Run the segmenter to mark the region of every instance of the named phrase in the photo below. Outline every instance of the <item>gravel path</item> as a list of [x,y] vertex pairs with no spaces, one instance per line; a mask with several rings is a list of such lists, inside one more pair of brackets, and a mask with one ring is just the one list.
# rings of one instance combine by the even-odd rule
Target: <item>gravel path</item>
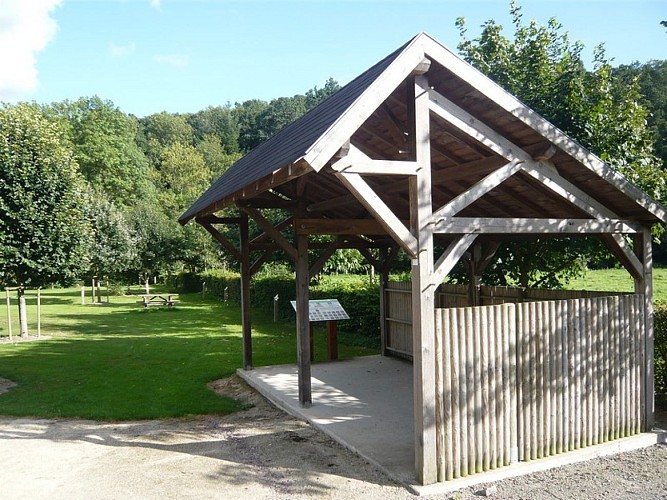
[[[208,417],[176,420],[109,423],[75,420],[47,420],[0,418],[0,490],[2,499],[104,499],[131,498],[135,499],[204,498],[300,499],[324,497],[338,499],[406,499],[414,497],[374,468],[308,425],[276,409],[235,377],[211,384],[212,389],[255,405],[250,410],[223,417]],[[493,497],[505,499],[648,499],[667,498],[667,444],[494,483]],[[433,498],[477,499],[491,485],[480,486]]]

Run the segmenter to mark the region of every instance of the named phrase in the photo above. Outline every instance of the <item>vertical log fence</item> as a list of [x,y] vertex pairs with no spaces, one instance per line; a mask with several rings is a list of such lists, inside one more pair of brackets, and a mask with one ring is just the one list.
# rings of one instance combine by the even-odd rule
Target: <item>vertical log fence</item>
[[[452,306],[435,310],[436,358],[436,413],[438,480],[445,481],[505,466],[517,461],[535,460],[638,433],[642,425],[642,383],[644,314],[642,295],[634,294],[596,296],[591,292],[574,299],[571,292],[558,292],[559,300],[545,300],[550,291],[496,290],[482,292],[483,300],[494,305],[471,307]],[[388,351],[409,357],[410,306],[409,284],[390,283],[386,320]],[[440,294],[437,304],[455,304],[467,299],[467,290],[463,287]]]

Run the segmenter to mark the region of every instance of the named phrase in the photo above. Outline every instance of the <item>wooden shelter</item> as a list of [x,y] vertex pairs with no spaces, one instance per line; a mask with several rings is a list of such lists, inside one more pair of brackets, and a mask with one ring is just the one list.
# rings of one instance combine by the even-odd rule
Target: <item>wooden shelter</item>
[[[245,370],[252,368],[249,279],[273,251],[284,251],[296,263],[297,335],[300,404],[311,405],[308,309],[308,282],[338,248],[358,248],[381,273],[386,286],[388,267],[398,251],[406,252],[412,263],[409,329],[414,372],[415,465],[418,481],[425,484],[570,449],[650,428],[653,421],[653,353],[651,224],[667,221],[666,210],[609,166],[426,34],[420,34],[238,161],[180,217],[183,225],[193,218],[206,229],[241,263]],[[524,304],[436,310],[437,289],[457,262],[465,257],[475,285],[502,240],[509,238],[535,238],[553,235],[595,236],[605,242],[636,281],[632,298],[586,298]],[[239,224],[240,246],[232,244],[215,227],[220,224]],[[280,207],[293,215],[276,225],[270,223],[261,211]],[[265,232],[251,241],[248,233],[249,217]],[[330,244],[311,244],[309,235],[335,235]],[[387,302],[383,296],[383,343],[387,347]],[[218,211],[232,206],[238,212],[232,217],[217,216]],[[315,263],[309,266],[308,252],[320,251]],[[293,228],[293,242],[282,234],[286,228]],[[595,374],[614,373],[598,384]],[[480,304],[480,297],[472,293],[471,304]],[[260,257],[251,263],[251,252]]]

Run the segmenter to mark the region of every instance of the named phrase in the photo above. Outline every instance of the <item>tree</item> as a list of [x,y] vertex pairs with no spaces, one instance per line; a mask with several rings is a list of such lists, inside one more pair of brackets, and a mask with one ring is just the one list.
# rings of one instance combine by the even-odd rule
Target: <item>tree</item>
[[69,126],[69,135],[73,144],[75,157],[86,180],[97,190],[102,192],[113,202],[122,206],[129,206],[137,202],[153,196],[154,188],[150,180],[150,173],[148,161],[136,142],[138,127],[138,122],[121,111],[110,101],[103,100],[98,97],[80,99],[74,102],[67,101],[52,105],[51,112],[65,119]]
[[145,117],[140,120],[141,130],[138,141],[143,150],[150,160],[153,166],[159,167],[160,163],[160,157],[164,148],[178,143],[186,145],[192,145],[194,138],[193,130],[185,116],[176,114],[170,114],[166,112],[162,112]]
[[19,302],[22,334],[26,335],[24,287],[45,285],[51,283],[71,283],[86,265],[86,245],[89,240],[90,228],[85,218],[85,185],[65,136],[65,132],[58,123],[46,118],[35,105],[0,106],[0,283],[4,286],[19,285]]
[[136,246],[136,239],[133,234],[132,229],[122,212],[101,193],[89,193],[90,200],[88,211],[88,216],[93,232],[93,239],[90,249],[89,270],[90,276],[97,276],[118,277],[131,267],[137,257]]
[[[646,126],[647,112],[640,102],[638,82],[623,83],[614,74],[601,46],[595,50],[593,71],[586,71],[581,55],[583,46],[580,42],[571,43],[567,34],[555,19],[550,19],[547,26],[538,26],[534,20],[524,25],[519,7],[512,1],[511,10],[515,32],[513,41],[503,35],[503,28],[492,20],[486,22],[479,37],[472,40],[468,39],[464,18],[458,18],[457,23],[461,38],[458,48],[463,58],[600,157],[658,200],[664,197],[665,176],[653,151],[652,138]],[[533,247],[529,253],[523,243],[509,243],[504,250],[503,268],[489,271],[525,285],[533,285],[545,280],[545,274],[550,274],[549,283],[557,282],[568,276],[576,275],[591,256],[599,256],[599,246],[577,239],[564,239],[563,243],[543,242],[547,249]],[[558,248],[563,245],[584,258],[563,260]],[[537,268],[542,272],[537,275],[528,275],[526,269]]]
[[207,136],[216,135],[226,154],[234,154],[239,152],[239,124],[233,110],[230,105],[223,107],[209,107],[190,116],[188,121],[192,127],[195,137],[195,141],[204,141]]
[[160,198],[166,211],[174,216],[179,215],[184,210],[209,186],[212,175],[202,156],[194,146],[174,143],[164,148],[161,155],[159,175],[161,191]]

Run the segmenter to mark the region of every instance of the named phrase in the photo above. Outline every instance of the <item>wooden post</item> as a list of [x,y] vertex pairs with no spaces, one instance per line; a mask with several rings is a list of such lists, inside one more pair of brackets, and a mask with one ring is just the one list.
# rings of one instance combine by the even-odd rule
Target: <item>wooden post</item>
[[387,336],[387,320],[386,320],[388,313],[387,306],[388,304],[386,294],[386,290],[389,279],[389,265],[384,265],[387,257],[387,249],[381,247],[380,252],[380,259],[383,265],[380,271],[380,280],[379,284],[380,296],[380,323],[381,345],[381,356],[387,356],[387,345],[388,341]]
[[9,290],[8,288],[5,289],[6,293],[7,313],[8,332],[9,338],[11,341],[13,339],[12,332],[11,311],[11,302]]
[[245,212],[241,212],[239,228],[240,232],[240,257],[241,279],[241,304],[242,326],[243,348],[243,361],[245,370],[252,370],[253,366],[252,346],[251,323],[250,288],[250,267],[249,244],[249,233],[248,216]]
[[298,392],[300,405],[305,408],[310,407],[312,403],[311,380],[311,353],[309,337],[309,274],[308,251],[308,235],[296,235],[297,248],[296,271],[296,291],[297,347],[298,377]]
[[642,263],[643,273],[642,279],[635,279],[635,293],[643,295],[644,307],[644,340],[642,369],[643,393],[642,401],[644,426],[642,427],[643,431],[651,430],[654,424],[654,363],[653,296],[652,273],[652,240],[650,228],[646,227],[642,232],[636,235],[634,248],[637,256]]
[[81,289],[81,305],[85,305],[85,286],[82,286]]
[[37,337],[41,339],[41,288],[38,288],[37,291]]
[[331,320],[327,322],[327,356],[329,361],[338,360],[337,328],[337,321]]
[[309,322],[309,334],[310,356],[310,362],[313,363],[314,361],[314,322]]
[[25,295],[25,290],[22,286],[17,289],[18,298],[19,312],[19,331],[21,337],[29,337],[27,318],[27,309]]
[[435,290],[432,279],[434,265],[433,256],[433,232],[428,224],[432,211],[431,188],[430,129],[430,118],[427,76],[417,75],[409,91],[412,95],[409,100],[410,105],[409,116],[413,119],[414,141],[413,145],[415,159],[418,165],[418,172],[416,176],[411,176],[409,180],[411,232],[418,242],[417,258],[412,259],[412,301],[414,410],[415,452],[415,465],[417,477],[420,483],[426,485],[437,481],[436,439],[435,376],[436,369],[435,358],[434,310]]

